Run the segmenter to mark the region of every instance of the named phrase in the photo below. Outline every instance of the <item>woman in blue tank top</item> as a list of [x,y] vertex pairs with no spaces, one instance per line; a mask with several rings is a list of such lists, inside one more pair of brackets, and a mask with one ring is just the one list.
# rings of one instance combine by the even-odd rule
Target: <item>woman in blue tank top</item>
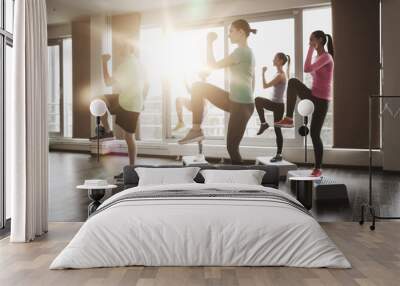
[[[274,58],[273,63],[277,70],[276,76],[269,82],[266,81],[265,74],[267,68],[263,67],[262,75],[263,79],[263,85],[264,89],[271,87],[273,87],[273,91],[272,98],[268,99],[263,97],[255,97],[255,106],[259,116],[261,124],[257,135],[261,135],[263,132],[269,128],[269,124],[265,121],[264,109],[268,110],[273,112],[274,118],[274,122],[281,120],[283,116],[284,112],[284,95],[287,83],[287,78],[289,77],[290,61],[290,56],[283,53],[277,53]],[[276,135],[277,153],[271,160],[271,162],[277,162],[282,160],[283,138],[281,128],[277,127],[273,127]],[[283,67],[286,63],[287,65],[287,77],[286,77]]]

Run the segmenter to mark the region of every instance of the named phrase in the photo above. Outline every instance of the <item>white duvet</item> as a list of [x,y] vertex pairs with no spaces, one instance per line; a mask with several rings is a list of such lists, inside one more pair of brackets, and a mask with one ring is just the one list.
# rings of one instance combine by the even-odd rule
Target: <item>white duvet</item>
[[212,188],[223,190],[261,190],[269,193],[282,195],[296,202],[293,198],[277,190],[260,186],[221,184],[193,184],[141,187],[131,188],[115,195],[104,202],[99,209],[105,209],[89,218],[68,245],[51,264],[50,269],[108,267],[135,265],[158,266],[278,266],[350,268],[350,264],[341,252],[327,235],[314,218],[291,205],[259,199],[233,198],[168,198],[133,201],[123,201],[105,208],[109,204],[132,192],[179,190],[201,190]]

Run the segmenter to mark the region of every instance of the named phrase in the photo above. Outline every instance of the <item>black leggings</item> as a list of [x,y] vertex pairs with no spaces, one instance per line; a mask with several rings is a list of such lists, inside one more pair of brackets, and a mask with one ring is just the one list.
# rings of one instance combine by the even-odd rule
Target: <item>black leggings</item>
[[229,93],[217,87],[207,83],[199,82],[193,84],[192,89],[191,98],[192,110],[193,114],[192,119],[193,124],[201,124],[203,120],[205,99],[207,100],[217,107],[226,112],[230,112],[227,135],[227,149],[231,159],[232,164],[242,164],[242,158],[239,151],[240,143],[244,135],[248,122],[252,115],[254,110],[254,103],[247,104],[234,102],[229,99]]
[[[264,109],[271,111],[273,111],[274,118],[274,122],[276,122],[282,119],[284,112],[284,104],[282,103],[277,103],[265,98],[260,97],[256,97],[255,100],[255,106],[259,116],[261,123],[265,123],[266,122],[264,113]],[[274,129],[276,136],[277,154],[281,154],[282,153],[283,145],[283,139],[282,132],[280,127],[274,127]]]
[[315,168],[320,169],[322,164],[323,154],[323,143],[320,137],[322,127],[328,110],[329,104],[328,100],[321,99],[313,96],[311,90],[300,81],[297,79],[293,78],[288,81],[287,98],[287,105],[286,116],[292,118],[293,118],[293,115],[297,97],[301,99],[307,99],[311,100],[314,104],[314,111],[312,115],[311,125],[310,129],[310,133],[314,149],[315,161]]

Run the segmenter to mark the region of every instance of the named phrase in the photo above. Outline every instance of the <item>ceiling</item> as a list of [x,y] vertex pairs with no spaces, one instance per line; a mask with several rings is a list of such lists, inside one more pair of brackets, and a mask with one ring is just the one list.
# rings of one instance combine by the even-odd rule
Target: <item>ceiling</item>
[[219,1],[221,0],[46,0],[47,6],[48,24],[53,24],[70,22],[71,20],[82,16],[99,14],[103,13],[112,14],[116,14],[132,12],[140,12],[165,8],[182,5],[196,5]]

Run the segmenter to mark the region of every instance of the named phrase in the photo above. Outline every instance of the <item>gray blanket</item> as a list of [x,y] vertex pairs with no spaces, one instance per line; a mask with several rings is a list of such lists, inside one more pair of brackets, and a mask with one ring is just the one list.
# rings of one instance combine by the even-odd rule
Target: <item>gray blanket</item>
[[244,199],[248,200],[255,199],[258,201],[262,200],[284,204],[288,205],[308,215],[311,215],[305,207],[299,203],[284,196],[274,193],[270,193],[265,191],[255,190],[246,190],[234,191],[220,190],[213,188],[208,189],[198,190],[191,191],[187,190],[180,190],[146,191],[142,191],[129,193],[100,206],[98,210],[93,213],[91,217],[108,209],[111,207],[127,201],[141,201],[159,199],[165,199],[167,200],[171,199],[178,200],[204,199],[208,200],[213,199],[221,199],[226,198],[239,200]]

